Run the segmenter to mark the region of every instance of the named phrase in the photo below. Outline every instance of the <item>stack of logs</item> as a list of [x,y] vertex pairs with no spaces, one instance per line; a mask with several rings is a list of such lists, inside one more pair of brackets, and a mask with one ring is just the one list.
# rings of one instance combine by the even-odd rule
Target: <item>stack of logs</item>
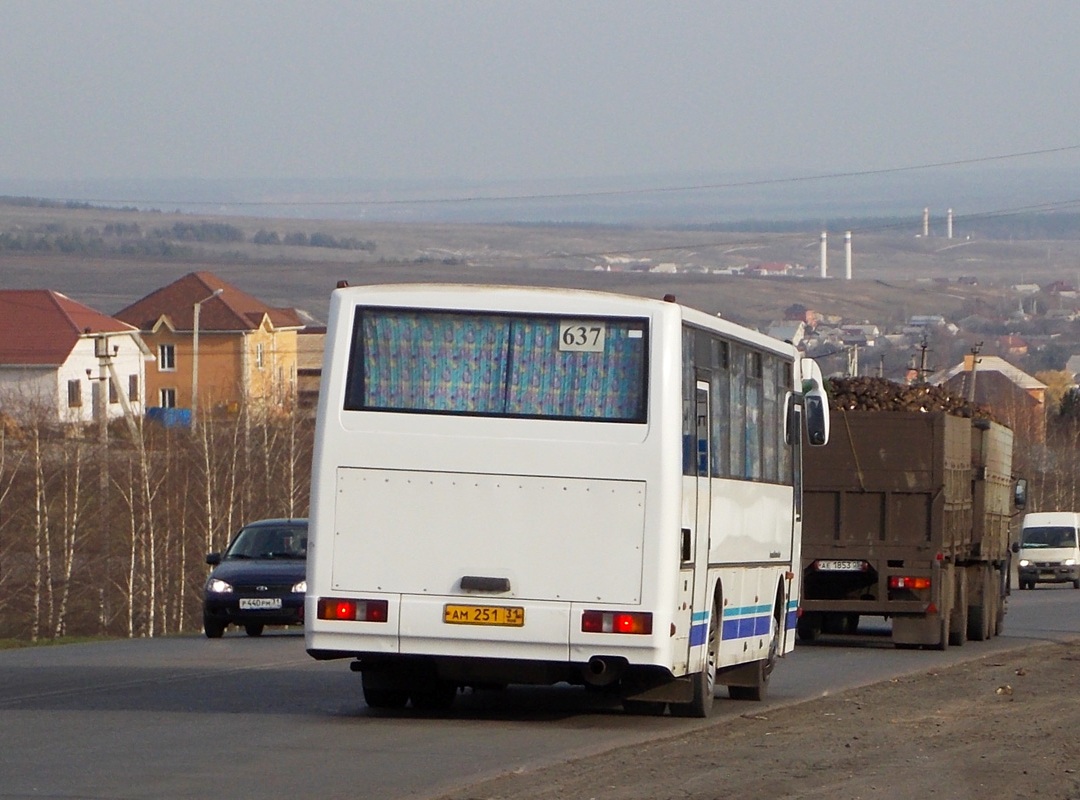
[[943,411],[953,415],[969,418],[995,419],[988,406],[969,401],[965,398],[949,391],[943,387],[926,384],[903,385],[883,378],[860,376],[856,377],[829,379],[827,389],[830,399],[830,407],[835,410],[922,412]]

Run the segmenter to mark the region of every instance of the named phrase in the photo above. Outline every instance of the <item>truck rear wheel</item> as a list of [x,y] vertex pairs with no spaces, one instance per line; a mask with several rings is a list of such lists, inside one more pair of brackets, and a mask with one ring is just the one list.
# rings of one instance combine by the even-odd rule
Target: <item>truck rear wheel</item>
[[966,643],[968,627],[967,580],[967,570],[961,567],[953,569],[954,593],[952,610],[949,616],[948,635],[948,644],[952,646],[961,646]]
[[980,582],[981,586],[976,602],[968,607],[968,623],[967,628],[968,638],[973,641],[983,641],[989,639],[993,634],[994,617],[996,606],[996,595],[997,587],[993,578],[993,570],[989,566],[981,570]]
[[796,630],[797,634],[799,640],[808,642],[813,641],[819,637],[822,631],[822,623],[819,615],[815,613],[806,613],[798,619]]

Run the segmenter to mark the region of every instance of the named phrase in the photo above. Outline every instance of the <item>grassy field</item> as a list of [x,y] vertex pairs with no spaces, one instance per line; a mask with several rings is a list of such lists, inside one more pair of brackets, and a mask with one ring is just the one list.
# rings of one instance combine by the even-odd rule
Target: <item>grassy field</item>
[[[843,232],[830,232],[829,280],[819,279],[820,236],[801,234],[736,234],[649,228],[588,226],[420,225],[179,215],[92,209],[28,208],[0,205],[0,233],[66,231],[92,235],[115,223],[136,224],[143,239],[178,222],[201,220],[227,224],[242,232],[243,242],[184,242],[185,256],[174,258],[122,254],[118,239],[113,250],[89,254],[0,250],[2,288],[50,288],[110,314],[190,271],[208,270],[270,304],[296,307],[324,320],[330,291],[340,279],[353,284],[432,281],[522,284],[579,287],[658,297],[670,292],[689,305],[761,328],[794,302],[854,322],[895,323],[912,314],[956,315],[976,306],[1005,311],[1015,308],[1019,297],[1008,287],[1017,283],[1077,282],[1080,271],[1080,241],[987,241],[920,237],[917,230],[853,233],[853,281],[844,280]],[[250,239],[260,230],[286,235],[299,232],[374,242],[372,250],[252,244]],[[802,264],[804,277],[754,278],[713,273],[717,270],[770,262]],[[678,273],[644,272],[625,263],[678,264]],[[619,272],[595,269],[618,258],[625,262]],[[977,286],[957,284],[959,276],[976,276]]]

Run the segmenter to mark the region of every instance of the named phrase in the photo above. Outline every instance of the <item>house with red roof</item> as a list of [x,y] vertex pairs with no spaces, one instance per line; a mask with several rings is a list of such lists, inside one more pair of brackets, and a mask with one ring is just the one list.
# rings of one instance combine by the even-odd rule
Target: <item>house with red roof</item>
[[157,359],[147,371],[147,405],[153,407],[190,409],[197,405],[201,413],[216,410],[232,410],[242,403],[256,402],[268,406],[291,407],[297,399],[297,333],[305,324],[296,309],[271,307],[211,273],[203,271],[188,274],[119,311],[116,318],[137,328]]
[[1046,442],[1047,406],[1047,385],[997,356],[974,355],[969,352],[959,364],[930,376],[928,382],[935,385],[943,385],[958,395],[971,398],[976,402],[990,407],[1014,432],[1020,441],[1040,443]]
[[142,415],[145,395],[145,360],[151,356],[136,328],[51,290],[0,290],[0,412],[15,419],[32,413],[37,418],[63,423],[86,423],[101,419],[103,413],[108,420],[125,415],[125,405],[132,415]]

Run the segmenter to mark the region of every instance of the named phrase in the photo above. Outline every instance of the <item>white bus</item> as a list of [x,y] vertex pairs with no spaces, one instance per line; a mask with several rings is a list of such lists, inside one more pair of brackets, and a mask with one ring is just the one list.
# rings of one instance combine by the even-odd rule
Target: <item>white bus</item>
[[352,659],[371,708],[447,708],[459,690],[567,682],[606,689],[634,713],[707,716],[718,683],[734,698],[761,699],[777,659],[794,648],[799,589],[802,425],[813,444],[827,441],[829,420],[819,369],[785,343],[674,302],[589,291],[456,285],[342,286],[332,293],[317,419],[311,498],[305,630],[307,652],[316,659]]

